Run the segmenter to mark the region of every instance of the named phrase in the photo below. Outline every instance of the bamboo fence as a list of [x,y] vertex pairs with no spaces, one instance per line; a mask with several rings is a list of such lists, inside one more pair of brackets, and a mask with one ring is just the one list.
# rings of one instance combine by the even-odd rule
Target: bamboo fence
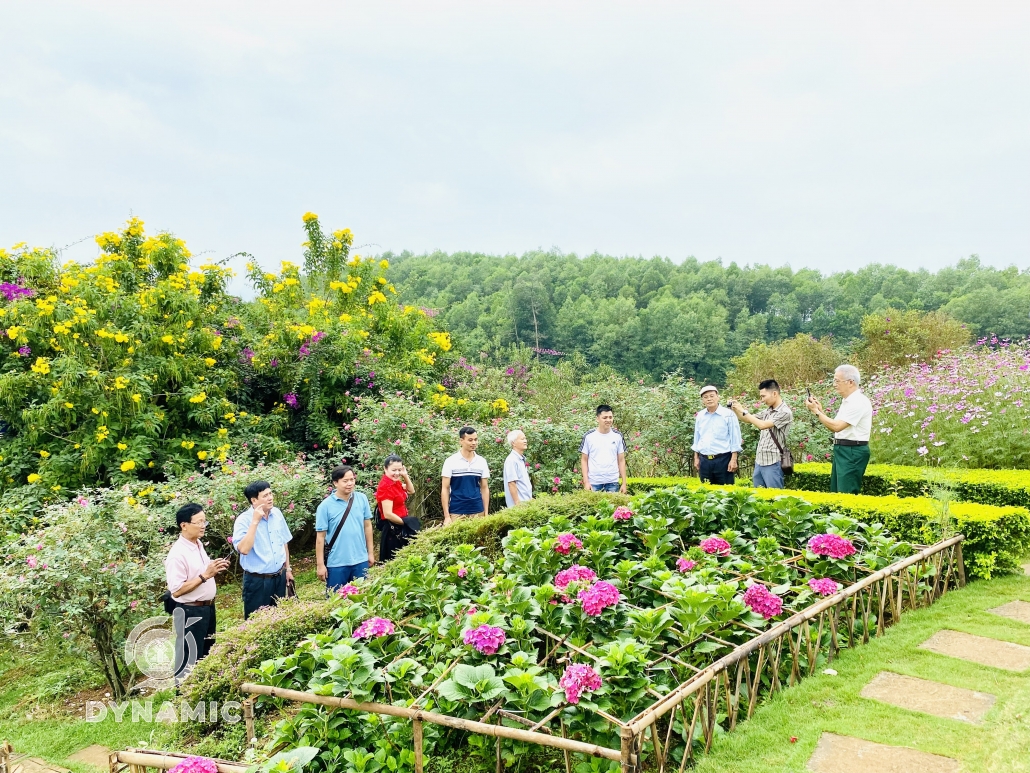
[[[184,760],[192,755],[163,751],[130,749],[121,751],[112,752],[109,757],[109,773],[146,773],[146,769],[163,770],[170,770]],[[245,773],[247,766],[241,763],[215,759],[215,763],[219,773]]]
[[[502,773],[501,739],[531,743],[563,751],[567,773],[572,771],[571,754],[583,754],[620,762],[622,772],[682,773],[698,750],[709,751],[718,726],[730,731],[743,719],[750,718],[761,701],[831,662],[841,649],[865,643],[899,620],[903,612],[929,606],[952,587],[965,585],[961,546],[962,534],[922,549],[791,615],[764,632],[736,622],[734,638],[746,638],[740,645],[706,634],[693,638],[673,628],[681,638],[676,649],[656,655],[656,664],[687,676],[676,688],[664,695],[651,689],[655,702],[632,719],[622,720],[597,709],[597,713],[622,740],[619,749],[586,742],[569,736],[561,715],[566,706],[559,706],[537,722],[502,709],[503,701],[494,705],[477,721],[420,709],[419,704],[437,688],[460,659],[456,660],[409,706],[387,705],[251,683],[242,684],[242,691],[252,696],[244,704],[248,738],[254,737],[253,701],[259,696],[411,719],[416,773],[423,773],[423,723],[428,722],[444,727],[496,738],[496,770]],[[539,627],[536,631],[554,644],[545,648],[540,664],[567,662],[573,654],[592,659],[594,655]],[[731,651],[701,670],[678,656],[702,641]]]
[[0,773],[11,773],[12,769],[11,764],[11,756],[13,752],[13,748],[9,742],[5,740],[0,746]]

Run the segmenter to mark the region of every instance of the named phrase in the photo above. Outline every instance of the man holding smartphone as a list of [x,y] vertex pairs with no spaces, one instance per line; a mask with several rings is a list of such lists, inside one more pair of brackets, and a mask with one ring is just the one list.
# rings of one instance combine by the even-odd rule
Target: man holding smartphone
[[730,400],[729,406],[740,420],[751,424],[760,430],[760,434],[755,456],[755,467],[752,481],[754,487],[784,488],[784,471],[782,466],[783,450],[787,448],[787,442],[793,417],[791,409],[781,397],[779,383],[773,379],[765,379],[759,385],[759,396],[766,408],[758,414],[749,413],[738,401]]
[[824,412],[820,401],[810,395],[804,405],[813,412],[824,426],[834,432],[830,490],[834,492],[860,494],[862,480],[870,458],[869,443],[873,412],[871,402],[860,390],[860,373],[854,366],[845,364],[838,367],[834,372],[833,387],[843,399],[835,418],[829,418]]

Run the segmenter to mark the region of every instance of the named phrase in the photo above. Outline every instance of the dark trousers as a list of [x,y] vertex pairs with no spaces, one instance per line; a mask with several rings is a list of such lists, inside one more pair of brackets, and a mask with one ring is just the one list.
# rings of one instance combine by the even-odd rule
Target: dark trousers
[[175,646],[175,676],[180,679],[198,661],[207,655],[213,645],[216,626],[216,614],[214,605],[202,606],[193,606],[177,603],[173,612],[173,626],[176,635]]
[[856,494],[860,493],[862,480],[870,458],[870,445],[854,446],[834,445],[831,472],[830,491],[835,492]]
[[244,606],[244,615],[245,619],[262,607],[276,605],[278,599],[286,596],[286,574],[285,569],[273,577],[262,577],[248,572],[244,572],[242,589]]
[[735,474],[727,470],[732,455],[729,451],[718,455],[711,459],[699,453],[699,476],[701,481],[719,485],[734,485]]

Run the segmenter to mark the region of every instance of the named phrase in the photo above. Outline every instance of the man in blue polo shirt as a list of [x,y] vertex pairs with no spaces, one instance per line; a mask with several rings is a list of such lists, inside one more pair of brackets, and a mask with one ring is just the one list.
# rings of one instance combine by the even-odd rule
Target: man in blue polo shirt
[[739,422],[734,412],[728,408],[719,405],[719,393],[714,385],[705,385],[700,393],[704,409],[696,414],[693,449],[695,466],[698,470],[700,479],[714,484],[734,485],[734,475],[738,468],[738,454],[742,449],[742,441]]
[[285,597],[287,581],[293,581],[293,575],[290,569],[288,545],[292,535],[282,512],[273,505],[273,495],[269,482],[259,480],[248,485],[243,491],[251,507],[236,518],[233,533],[233,545],[240,555],[240,564],[244,571],[243,584],[244,618],[248,618],[256,610],[265,606],[274,606],[279,598]]
[[[332,471],[331,478],[334,489],[317,507],[315,520],[316,542],[315,548],[316,572],[319,579],[325,581],[330,590],[341,587],[351,581],[365,576],[369,567],[375,564],[373,541],[372,515],[367,497],[364,493],[355,491],[356,475],[351,466],[339,466]],[[326,545],[331,542],[330,550],[326,556]]]
[[486,460],[475,452],[478,445],[478,436],[474,428],[466,426],[459,430],[460,451],[447,458],[443,465],[442,476],[441,498],[444,515],[444,526],[449,525],[455,516],[466,515],[470,516],[487,515],[489,508],[489,494],[488,481],[490,474]]

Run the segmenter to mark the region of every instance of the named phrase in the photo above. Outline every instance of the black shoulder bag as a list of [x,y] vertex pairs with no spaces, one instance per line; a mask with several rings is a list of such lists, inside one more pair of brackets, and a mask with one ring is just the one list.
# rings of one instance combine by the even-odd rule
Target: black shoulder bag
[[782,446],[776,436],[776,428],[775,425],[769,430],[773,441],[780,453],[781,457],[780,461],[782,473],[786,476],[792,474],[794,465],[792,454],[786,443],[786,435],[784,438],[784,443]]

